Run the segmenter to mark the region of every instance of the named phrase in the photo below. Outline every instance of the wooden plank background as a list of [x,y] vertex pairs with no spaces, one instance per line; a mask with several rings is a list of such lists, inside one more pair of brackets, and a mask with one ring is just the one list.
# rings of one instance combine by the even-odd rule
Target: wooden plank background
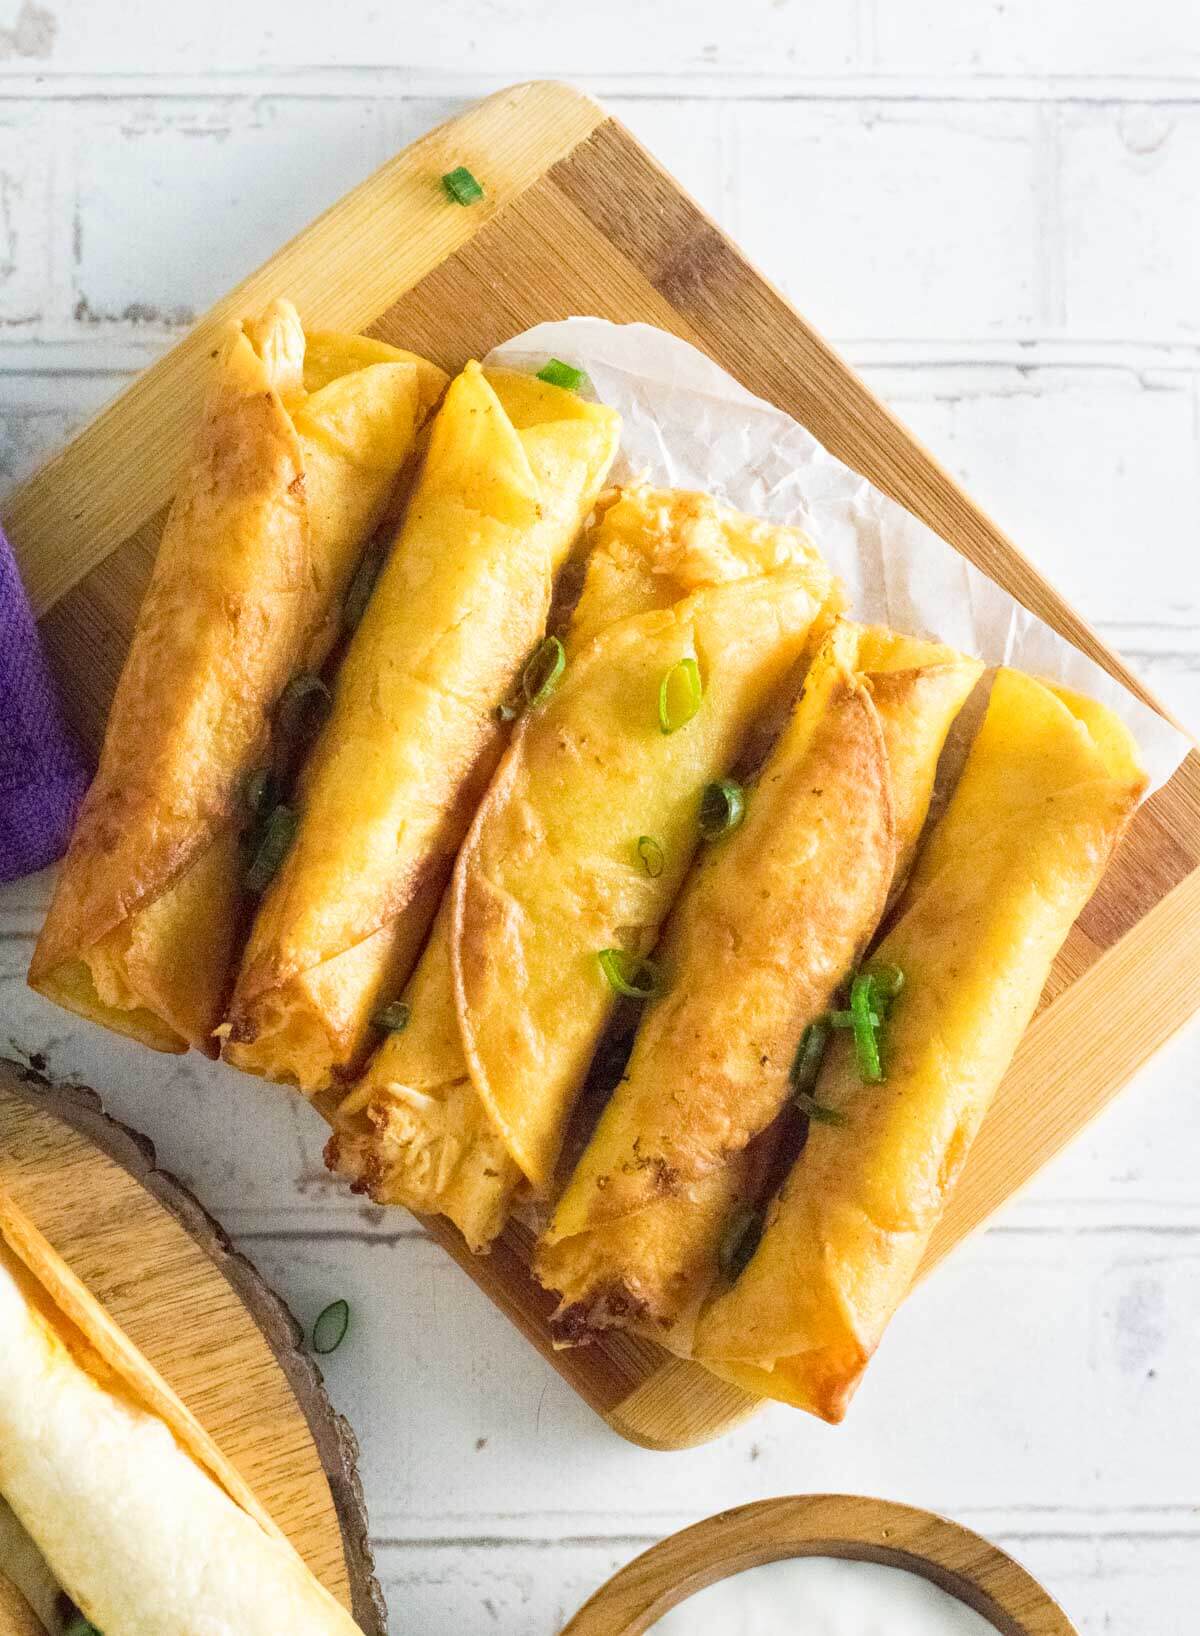
[[[93,6],[25,8],[58,24],[18,27],[0,70],[0,165],[7,207],[0,284],[0,470],[21,477],[227,286],[404,142],[485,88],[533,73],[566,73],[604,96],[1183,718],[1200,723],[1200,584],[1182,552],[1200,520],[1195,408],[1200,257],[1192,188],[1200,136],[1197,20],[1186,8],[1098,6],[1080,28],[1073,6],[1010,4],[1002,21],[973,7],[757,6],[650,10],[621,1],[598,32],[562,8],[458,3],[384,27],[373,9],[271,4],[252,22],[225,0],[195,19],[106,0]],[[48,1047],[54,1070],[99,1082],[118,1111],[144,1125],[309,1317],[336,1287],[363,1298],[384,1285],[413,1317],[406,1326],[372,1321],[337,1364],[335,1386],[369,1444],[367,1483],[393,1603],[432,1633],[476,1622],[489,1602],[503,1631],[544,1633],[641,1544],[719,1504],[802,1486],[867,1488],[950,1510],[1007,1543],[1048,1581],[1086,1630],[1184,1632],[1197,1585],[1195,1350],[1200,1041],[1194,1030],[1147,1070],[1114,1110],[916,1297],[839,1434],[774,1411],[717,1447],[663,1462],[614,1446],[433,1246],[325,1190],[316,1127],[261,1086],[154,1063],[33,1001],[22,981],[45,887],[33,881],[0,895],[0,1012],[21,1046]],[[927,1324],[946,1338],[964,1401],[948,1406],[923,1342]]]

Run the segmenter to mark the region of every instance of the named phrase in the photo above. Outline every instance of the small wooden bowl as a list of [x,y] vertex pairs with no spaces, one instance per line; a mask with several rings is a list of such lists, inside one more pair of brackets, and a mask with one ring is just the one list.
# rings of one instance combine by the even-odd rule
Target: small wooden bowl
[[750,1568],[789,1557],[820,1556],[864,1560],[911,1571],[932,1582],[992,1622],[1000,1636],[1079,1636],[1061,1609],[1018,1563],[975,1533],[937,1515],[895,1503],[854,1496],[818,1495],[764,1500],[718,1514],[659,1543],[618,1573],[583,1606],[562,1632],[562,1636],[640,1636],[671,1608],[706,1586]]

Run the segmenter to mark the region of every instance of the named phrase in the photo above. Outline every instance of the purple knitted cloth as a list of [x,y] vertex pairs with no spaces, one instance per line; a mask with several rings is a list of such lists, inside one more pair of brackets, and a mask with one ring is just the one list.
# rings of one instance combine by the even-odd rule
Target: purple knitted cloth
[[44,867],[63,853],[88,776],[83,759],[63,720],[31,610],[8,541],[0,529],[0,882],[12,880]]

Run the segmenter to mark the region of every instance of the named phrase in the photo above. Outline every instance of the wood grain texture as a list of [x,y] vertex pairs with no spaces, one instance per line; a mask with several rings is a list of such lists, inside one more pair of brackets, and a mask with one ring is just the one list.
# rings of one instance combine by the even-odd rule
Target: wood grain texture
[[355,1464],[357,1449],[348,1426],[332,1409],[314,1364],[300,1349],[301,1335],[289,1313],[182,1186],[156,1167],[150,1145],[105,1117],[95,1096],[82,1089],[46,1087],[0,1062],[0,1187],[18,1203],[204,1425],[317,1576],[352,1611],[367,1636],[376,1636],[387,1624],[367,1541],[367,1521]]
[[[294,297],[309,322],[361,328],[426,354],[451,370],[534,322],[580,313],[656,323],[703,348],[743,383],[800,419],[835,453],[913,511],[985,572],[1145,699],[1146,691],[908,432],[620,125],[586,97],[555,84],[533,84],[499,94],[405,150],[245,282],[13,499],[6,518],[75,722],[95,746],[148,572],[162,515],[194,418],[216,323],[279,292]],[[1057,960],[1038,1018],[971,1157],[927,1264],[943,1255],[1079,1130],[1200,1003],[1181,951],[1194,932],[1200,844],[1200,756],[1193,753],[1173,779],[1141,808],[1108,874]],[[440,1223],[430,1229],[564,1376],[621,1434],[652,1447],[685,1447],[745,1418],[751,1400],[644,1344],[616,1336],[578,1353],[555,1353],[546,1329],[547,1300],[526,1272],[524,1236],[511,1229],[489,1261],[475,1261]],[[470,164],[488,188],[486,205],[468,211],[447,204],[437,189],[440,172],[458,161]],[[1128,1019],[1119,1039],[1107,1028],[1115,1016]]]
[[653,1547],[610,1579],[564,1628],[561,1636],[640,1636],[673,1607],[704,1587],[747,1569],[791,1557],[818,1556],[870,1561],[920,1574],[980,1613],[1004,1636],[1077,1636],[1065,1614],[1018,1563],[977,1534],[934,1514],[890,1502],[846,1495],[816,1495],[763,1501],[713,1516]]

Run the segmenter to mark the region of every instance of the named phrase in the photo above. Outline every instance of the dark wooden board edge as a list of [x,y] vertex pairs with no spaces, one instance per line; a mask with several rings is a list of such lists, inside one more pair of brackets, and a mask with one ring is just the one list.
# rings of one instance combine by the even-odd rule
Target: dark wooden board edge
[[317,1362],[303,1349],[303,1329],[281,1297],[270,1288],[249,1258],[235,1248],[224,1229],[180,1180],[158,1166],[152,1140],[107,1114],[98,1093],[83,1085],[51,1083],[36,1068],[0,1057],[0,1069],[14,1069],[4,1076],[12,1089],[84,1135],[147,1190],[176,1219],[229,1283],[263,1334],[292,1391],[308,1425],[332,1495],[342,1537],[354,1617],[365,1636],[387,1636],[387,1608],[375,1573],[365,1498],[358,1470],[359,1444],[350,1423],[331,1405]]

